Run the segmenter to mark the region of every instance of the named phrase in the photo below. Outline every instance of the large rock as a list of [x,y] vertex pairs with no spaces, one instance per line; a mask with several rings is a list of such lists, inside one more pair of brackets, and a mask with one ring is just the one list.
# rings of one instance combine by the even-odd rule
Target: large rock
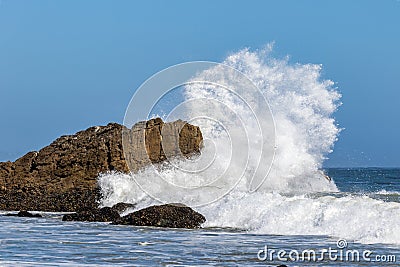
[[151,206],[129,214],[114,221],[113,220],[113,224],[131,225],[138,226],[152,226],[157,227],[180,228],[199,228],[206,220],[204,216],[189,207],[183,205],[171,204],[164,204],[166,205]]
[[189,156],[200,151],[202,136],[199,128],[180,120],[169,123],[165,123],[160,118],[138,123],[130,129],[115,123],[111,123],[106,126],[93,127],[75,134],[61,137],[48,146],[37,152],[30,152],[13,162],[0,162],[0,210],[7,210],[75,211],[97,207],[100,196],[97,186],[97,178],[100,173],[111,171],[127,172],[136,171],[151,163],[157,163],[174,156]]

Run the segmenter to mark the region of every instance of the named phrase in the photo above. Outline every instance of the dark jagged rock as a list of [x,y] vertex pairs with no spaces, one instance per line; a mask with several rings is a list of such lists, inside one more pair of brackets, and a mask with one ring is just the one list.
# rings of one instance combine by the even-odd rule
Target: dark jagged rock
[[98,222],[109,222],[114,221],[119,219],[120,217],[119,213],[114,209],[109,207],[102,207],[104,208],[87,210],[76,212],[78,213],[68,214],[64,215],[62,219],[64,221],[79,221]]
[[152,163],[159,163],[172,156],[189,156],[200,151],[202,136],[199,128],[180,120],[169,123],[165,123],[159,118],[143,122],[139,122],[130,129],[115,123],[111,123],[106,126],[92,127],[73,135],[63,136],[57,139],[53,143],[37,152],[30,152],[13,162],[0,162],[0,210],[36,210],[61,212],[92,209],[97,207],[100,196],[97,186],[97,178],[99,174],[111,171],[117,171],[125,173],[138,170]]
[[18,211],[20,212],[16,214],[6,214],[3,216],[8,216],[23,217],[42,217],[42,215],[38,214],[33,214],[25,210],[20,210],[22,211]]
[[136,204],[127,203],[123,203],[122,202],[118,203],[112,206],[112,209],[117,211],[118,213],[122,213],[126,211],[127,209],[131,209],[135,208]]
[[77,221],[100,222],[111,222],[120,219],[120,215],[119,214],[130,208],[134,208],[135,204],[126,203],[118,203],[111,207],[95,208],[91,208],[84,210],[79,211],[75,213],[69,214],[64,215],[62,219],[64,221]]
[[182,205],[165,204],[165,205],[152,206],[129,214],[114,221],[113,220],[113,224],[131,225],[140,226],[152,226],[156,227],[179,228],[199,228],[206,220],[204,216],[189,207]]

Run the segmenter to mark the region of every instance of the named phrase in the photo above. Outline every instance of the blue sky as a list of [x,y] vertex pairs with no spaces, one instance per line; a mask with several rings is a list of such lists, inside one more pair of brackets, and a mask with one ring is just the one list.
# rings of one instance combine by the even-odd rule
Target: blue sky
[[125,109],[135,89],[152,74],[174,64],[195,60],[221,61],[229,54],[245,47],[260,48],[270,42],[275,41],[275,55],[280,56],[290,55],[292,62],[324,64],[323,76],[336,82],[343,96],[343,105],[335,116],[340,126],[345,128],[326,166],[400,166],[400,0],[355,1],[130,1],[19,1],[1,0],[0,8],[0,160],[12,160],[31,150],[37,150],[64,134],[70,134],[93,125],[106,124],[111,121],[122,122]]

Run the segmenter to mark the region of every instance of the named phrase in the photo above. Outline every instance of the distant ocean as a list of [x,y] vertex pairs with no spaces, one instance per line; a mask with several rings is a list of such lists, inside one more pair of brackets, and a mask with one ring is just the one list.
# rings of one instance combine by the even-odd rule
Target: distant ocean
[[[340,192],[332,193],[317,193],[292,196],[281,194],[264,195],[265,202],[248,209],[242,206],[230,207],[219,211],[220,218],[211,218],[207,208],[198,208],[209,220],[204,229],[194,230],[163,229],[155,228],[110,225],[103,223],[61,222],[61,214],[43,213],[45,218],[30,218],[0,217],[0,266],[167,266],[276,266],[283,263],[289,266],[400,266],[400,169],[365,168],[367,169],[327,169],[326,173],[334,180]],[[313,250],[319,252],[330,247],[337,250],[337,260],[330,259],[325,254],[325,260],[306,261],[286,261],[278,260],[276,255],[263,261],[265,246],[269,253],[273,250],[297,251],[301,254],[305,250]],[[339,251],[357,250],[360,254],[360,261],[346,261],[345,257],[340,260]],[[378,257],[397,261],[381,263],[364,261],[361,256],[364,251],[372,251],[368,258],[373,261]],[[347,241],[347,246],[339,250],[337,242],[340,238],[342,243]],[[222,227],[229,224],[236,227]]]

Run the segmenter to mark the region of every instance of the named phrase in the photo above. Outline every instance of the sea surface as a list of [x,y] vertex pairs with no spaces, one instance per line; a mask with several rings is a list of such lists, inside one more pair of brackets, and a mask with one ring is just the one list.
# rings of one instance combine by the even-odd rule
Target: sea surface
[[[400,222],[400,169],[362,168],[364,169],[328,169],[324,171],[336,182],[339,192],[305,194],[297,197],[300,203],[305,200],[303,204],[296,206],[297,214],[291,210],[295,196],[281,196],[284,200],[279,203],[282,217],[288,212],[297,225],[285,224],[281,225],[279,215],[273,213],[266,204],[266,210],[270,213],[268,222],[265,218],[268,214],[253,214],[252,220],[261,222],[253,225],[248,221],[241,227],[228,227],[214,218],[206,218],[212,222],[202,229],[188,230],[109,225],[105,223],[61,222],[62,214],[52,213],[42,213],[45,218],[36,218],[0,217],[0,266],[233,266],[277,266],[282,263],[291,266],[400,266],[400,254],[399,225],[391,225]],[[318,206],[328,197],[338,211],[337,217],[331,208],[326,208],[321,215],[316,215],[308,203]],[[307,213],[313,215],[314,228],[304,234],[299,234],[293,229],[297,228],[302,229],[301,221],[308,225]],[[315,250],[317,259],[296,257],[296,251],[300,256],[306,250]],[[360,258],[344,257],[349,250],[359,252]],[[275,252],[270,256],[273,251],[285,250],[286,254],[279,258]],[[324,253],[320,260],[321,250],[337,250],[330,255]],[[236,218],[243,216],[241,210],[237,210]],[[347,212],[345,218],[339,213],[341,209]],[[322,234],[321,227],[326,227],[326,234]],[[336,232],[337,227],[342,228],[342,234]],[[335,217],[339,220],[334,222],[330,216]],[[369,257],[363,258],[363,253],[367,253]],[[386,262],[376,262],[379,258]],[[284,220],[291,220],[286,215]],[[375,214],[381,217],[378,221]],[[260,225],[265,222],[271,225]],[[258,210],[249,206],[248,209]],[[285,210],[285,200],[288,206]],[[299,219],[293,216],[304,217]]]
[[[111,206],[119,202],[136,203],[138,209],[163,202],[186,204],[204,215],[207,219],[202,229],[188,230],[117,226],[104,223],[61,222],[61,214],[46,213],[44,218],[24,218],[0,217],[0,265],[13,266],[34,265],[105,266],[276,266],[283,264],[290,266],[400,266],[400,169],[338,169],[318,170],[332,150],[341,130],[333,115],[341,105],[341,94],[333,81],[324,78],[321,64],[291,64],[288,58],[273,58],[271,44],[264,49],[255,51],[244,49],[226,56],[222,65],[196,62],[181,64],[158,73],[145,82],[132,97],[123,124],[129,128],[142,113],[145,119],[158,115],[165,121],[184,120],[200,127],[205,144],[200,153],[189,160],[171,158],[159,165],[150,165],[140,171],[128,174],[112,172],[99,175],[98,182],[102,192],[101,206]],[[152,103],[147,103],[150,89],[145,86],[167,84],[166,91],[160,90]],[[149,105],[153,107],[151,111],[137,109]],[[176,85],[169,84],[176,78]]]

